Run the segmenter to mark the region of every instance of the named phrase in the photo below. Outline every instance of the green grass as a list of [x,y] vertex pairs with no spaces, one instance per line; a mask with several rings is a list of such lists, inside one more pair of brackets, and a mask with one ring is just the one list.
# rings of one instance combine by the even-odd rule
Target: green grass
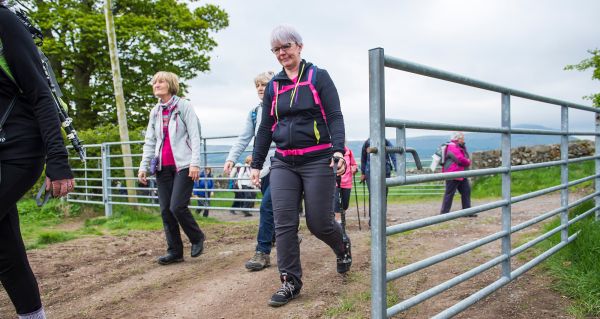
[[[511,190],[512,196],[519,195],[538,190],[558,185],[560,184],[560,167],[549,167],[523,171],[519,171],[511,173]],[[501,197],[501,175],[488,176],[477,179],[473,186],[472,195],[475,198]],[[569,164],[569,180],[571,181],[585,177],[594,174],[594,164],[591,160],[581,163]],[[586,182],[571,188],[571,190],[584,188],[592,184],[590,182]]]
[[[48,245],[78,238],[103,235],[107,234],[114,235],[126,235],[133,231],[157,231],[163,229],[162,220],[157,208],[137,208],[133,206],[126,206],[114,205],[113,216],[109,218],[103,216],[103,206],[86,206],[85,219],[82,215],[83,208],[77,204],[62,202],[58,200],[51,200],[41,208],[37,207],[34,200],[22,200],[17,203],[19,212],[21,232],[27,249],[42,248]],[[213,217],[207,218],[196,218],[201,227],[214,224],[224,224]]]
[[[570,235],[580,230],[580,232],[576,240],[548,259],[543,265],[557,280],[555,288],[575,301],[570,311],[578,318],[600,317],[600,263],[598,259],[600,255],[600,222],[595,222],[593,213],[592,215],[571,226],[569,230]],[[588,201],[570,211],[570,219],[594,207],[593,201]],[[539,251],[546,250],[560,242],[560,232],[542,243]],[[550,223],[546,224],[543,231],[546,232],[560,225],[560,221],[556,219]]]

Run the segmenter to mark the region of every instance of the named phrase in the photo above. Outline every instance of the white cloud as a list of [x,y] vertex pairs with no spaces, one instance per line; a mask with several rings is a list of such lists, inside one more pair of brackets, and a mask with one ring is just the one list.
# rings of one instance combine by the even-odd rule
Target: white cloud
[[[368,49],[382,46],[389,55],[512,88],[558,99],[588,105],[581,97],[598,91],[598,84],[591,81],[591,72],[563,71],[564,65],[576,63],[589,56],[585,50],[599,48],[600,30],[597,14],[600,10],[600,2],[591,0],[562,1],[502,0],[478,1],[324,1],[306,0],[301,2],[220,0],[216,3],[230,14],[230,26],[215,36],[219,46],[212,54],[211,71],[192,80],[189,96],[199,108],[204,135],[212,136],[236,134],[240,130],[248,110],[258,102],[252,80],[256,74],[268,69],[279,71],[280,67],[269,50],[269,34],[274,26],[283,23],[295,26],[303,36],[305,44],[303,57],[329,71],[339,91],[346,123],[352,123],[347,130],[348,139],[362,139],[368,135]],[[490,126],[500,125],[500,95],[388,69],[386,73],[388,116],[415,120]],[[558,107],[514,99],[513,124],[530,123],[558,128]],[[574,130],[593,130],[592,115],[575,110],[569,118]],[[410,135],[422,133],[413,130]]]

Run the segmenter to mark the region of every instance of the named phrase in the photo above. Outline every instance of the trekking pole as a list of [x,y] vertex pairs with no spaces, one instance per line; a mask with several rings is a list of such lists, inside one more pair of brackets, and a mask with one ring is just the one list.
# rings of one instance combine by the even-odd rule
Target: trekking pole
[[365,183],[367,182],[362,181],[364,182],[361,182],[363,190],[363,217],[366,218],[366,194]]
[[355,196],[355,200],[356,204],[358,221],[359,227],[359,231],[361,231],[361,222],[360,217],[358,200],[358,196],[356,188],[357,187],[355,175],[353,173],[353,183]]
[[[346,247],[346,251],[350,252],[350,242],[346,232],[346,228],[345,211],[342,206],[341,197],[341,176],[337,176],[337,169],[340,158],[336,157],[333,157],[334,163],[333,170],[336,177],[336,187],[335,191],[339,193],[338,194],[337,202],[339,205],[341,212],[342,239],[345,247]],[[335,200],[335,195],[333,199]],[[335,208],[335,201],[334,205]]]

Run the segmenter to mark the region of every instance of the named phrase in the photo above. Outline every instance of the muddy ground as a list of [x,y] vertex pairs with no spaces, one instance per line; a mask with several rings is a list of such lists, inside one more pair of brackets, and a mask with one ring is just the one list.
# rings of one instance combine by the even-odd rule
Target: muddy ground
[[[254,253],[256,222],[206,226],[207,239],[205,253],[198,258],[186,258],[184,263],[160,267],[154,260],[164,252],[165,242],[163,232],[133,232],[126,236],[107,236],[84,238],[29,251],[31,265],[38,279],[48,318],[350,318],[370,318],[370,234],[363,219],[363,229],[359,232],[355,208],[351,208],[348,214],[349,231],[353,244],[354,265],[349,275],[342,277],[335,272],[335,258],[330,249],[309,233],[305,227],[300,228],[303,238],[301,245],[304,282],[301,296],[285,306],[277,309],[267,306],[267,301],[279,285],[276,266],[257,272],[246,271],[243,264]],[[571,301],[552,289],[552,279],[540,270],[534,269],[461,313],[456,318],[573,318],[567,311]],[[388,239],[388,270],[392,269],[500,231],[500,209],[482,213],[478,218],[462,218]],[[390,299],[396,302],[419,293],[497,256],[501,248],[498,241],[401,279],[389,284]],[[498,279],[500,271],[498,266],[395,317],[400,318],[429,318]],[[436,214],[440,208],[438,200],[389,205],[388,225]],[[556,194],[516,204],[512,209],[513,225],[558,207],[560,200]],[[5,291],[0,290],[0,318],[14,318],[14,311]],[[517,233],[512,245],[534,237],[539,228],[535,227]],[[532,257],[530,252],[526,258],[516,257],[511,261],[514,269]],[[275,263],[276,255],[273,251],[271,260]],[[216,217],[226,213],[214,212]],[[247,221],[243,216],[236,219]]]

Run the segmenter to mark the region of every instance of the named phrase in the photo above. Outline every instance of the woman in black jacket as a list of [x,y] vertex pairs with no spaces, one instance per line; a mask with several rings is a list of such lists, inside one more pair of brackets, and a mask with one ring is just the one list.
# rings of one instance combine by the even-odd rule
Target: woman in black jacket
[[38,51],[32,40],[31,35],[17,17],[0,2],[0,39],[1,43],[0,74],[0,119],[7,115],[0,132],[0,279],[16,309],[19,318],[45,318],[37,283],[29,264],[20,232],[18,215],[16,203],[34,184],[41,174],[46,163],[47,191],[51,191],[55,197],[64,196],[74,188],[73,176],[69,166],[67,153],[60,129],[61,125],[55,103],[45,77]]
[[318,238],[330,246],[337,256],[337,272],[346,274],[351,264],[350,247],[343,242],[341,226],[334,221],[333,202],[335,187],[334,158],[338,158],[336,170],[338,175],[342,175],[346,167],[343,159],[344,145],[344,123],[337,91],[329,73],[300,58],[303,47],[302,38],[296,30],[288,26],[279,26],[273,30],[271,37],[271,50],[283,68],[269,83],[264,95],[262,118],[255,140],[251,178],[256,185],[260,184],[259,173],[272,140],[276,145],[276,151],[271,163],[270,185],[274,212],[278,264],[282,286],[271,298],[269,305],[280,306],[297,297],[302,286],[302,273],[297,229],[299,224],[298,214],[301,195],[305,200],[305,213],[308,229]]

